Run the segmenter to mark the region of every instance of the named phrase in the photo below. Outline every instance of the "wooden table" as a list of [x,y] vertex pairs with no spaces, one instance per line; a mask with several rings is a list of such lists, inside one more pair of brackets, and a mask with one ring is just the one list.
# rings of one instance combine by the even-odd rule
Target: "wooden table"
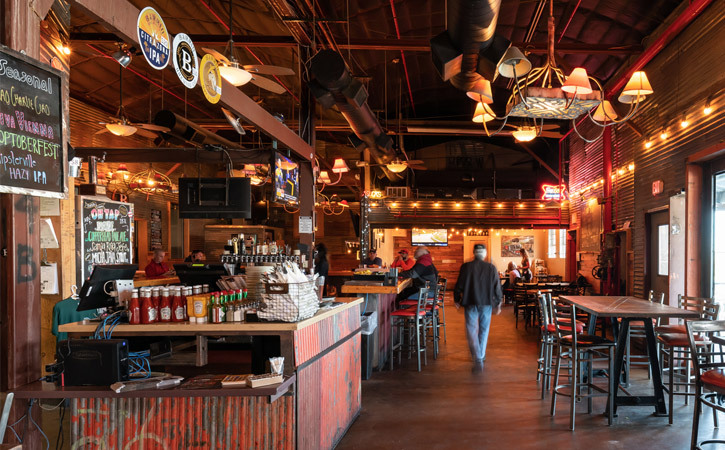
[[[650,405],[655,407],[655,416],[667,416],[659,362],[656,347],[656,340],[652,319],[661,318],[672,318],[695,319],[699,318],[698,312],[668,306],[638,298],[625,296],[574,296],[564,295],[560,299],[576,306],[576,308],[590,314],[590,319],[588,325],[588,333],[593,335],[597,317],[622,318],[618,334],[614,369],[615,373],[609,376],[616,376],[617,384],[614,395],[614,414],[618,406],[646,406]],[[630,396],[619,398],[618,394],[630,325],[631,321],[639,321],[644,323],[648,354],[654,388],[654,396]]]

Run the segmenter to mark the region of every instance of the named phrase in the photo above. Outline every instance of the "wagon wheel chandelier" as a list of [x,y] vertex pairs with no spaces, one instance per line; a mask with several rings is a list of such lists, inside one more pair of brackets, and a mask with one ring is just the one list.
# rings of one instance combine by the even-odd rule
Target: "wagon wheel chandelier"
[[[466,94],[477,102],[472,122],[482,123],[488,136],[494,136],[502,131],[506,125],[509,117],[521,117],[532,122],[516,128],[512,133],[518,141],[529,141],[540,135],[544,125],[544,119],[570,120],[577,135],[586,142],[593,142],[599,139],[606,127],[622,123],[630,119],[636,114],[640,102],[654,92],[644,71],[634,72],[618,98],[619,102],[631,106],[624,117],[619,118],[612,104],[605,99],[603,87],[597,79],[588,75],[585,69],[581,67],[574,68],[568,78],[556,64],[554,39],[555,33],[555,22],[553,14],[553,0],[550,0],[547,34],[548,40],[547,60],[543,66],[532,69],[531,63],[517,47],[512,46],[507,49],[497,68],[494,80],[499,75],[513,80],[513,87],[506,105],[506,115],[498,118],[489,105],[493,103],[491,81],[482,79]],[[602,128],[600,134],[593,139],[588,139],[581,135],[577,127],[576,120],[585,113],[592,123]],[[486,123],[493,120],[503,120],[503,124],[495,131],[490,132]],[[598,89],[592,89],[592,81]]]
[[165,174],[155,171],[152,166],[148,169],[132,174],[126,182],[127,186],[133,191],[149,195],[156,193],[167,192],[171,192],[173,188],[170,178]]

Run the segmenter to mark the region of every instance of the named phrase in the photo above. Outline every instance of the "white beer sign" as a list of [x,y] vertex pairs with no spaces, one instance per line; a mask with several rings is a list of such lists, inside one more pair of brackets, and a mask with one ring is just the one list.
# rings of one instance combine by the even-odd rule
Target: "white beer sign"
[[189,36],[183,33],[178,33],[173,40],[173,54],[172,58],[174,67],[177,75],[186,88],[192,89],[197,85],[199,74],[199,63],[195,48]]

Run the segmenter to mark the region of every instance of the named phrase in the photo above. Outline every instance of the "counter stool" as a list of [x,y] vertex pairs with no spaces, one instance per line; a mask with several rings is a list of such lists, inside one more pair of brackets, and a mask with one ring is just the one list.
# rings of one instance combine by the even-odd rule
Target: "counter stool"
[[[692,378],[692,357],[687,333],[671,332],[660,332],[657,336],[657,340],[661,347],[661,352],[664,356],[663,361],[667,360],[667,367],[662,369],[668,371],[668,384],[662,388],[669,396],[669,424],[673,424],[673,417],[674,395],[680,395],[685,396],[685,404],[689,404],[689,397],[696,394],[690,391],[694,384]],[[679,296],[678,301],[683,308],[696,310],[700,312],[700,319],[704,321],[715,321],[718,317],[720,305],[714,303],[713,299]],[[659,330],[677,330],[676,326],[659,326]],[[685,387],[684,393],[679,391],[680,387]],[[684,326],[686,331],[686,324],[678,326]]]
[[[402,353],[405,349],[409,352],[414,349],[417,356],[417,363],[418,371],[421,372],[421,353],[423,353],[425,366],[427,363],[426,337],[427,335],[426,326],[428,322],[426,319],[426,305],[428,297],[428,288],[420,288],[418,294],[418,300],[415,308],[411,307],[409,308],[396,310],[391,313],[391,339],[390,364],[390,370],[393,370],[393,362],[396,350],[398,353],[398,364],[402,364]],[[396,326],[399,338],[397,345],[393,341],[393,337],[396,332]],[[415,333],[415,348],[413,349],[412,343],[413,339],[412,333]],[[406,334],[408,339],[407,344],[405,342]]]
[[[445,295],[447,287],[447,278],[439,278],[438,283],[437,303],[440,308],[440,315],[438,325],[439,329],[442,325],[443,331],[444,342],[447,342],[446,331],[445,302]],[[440,337],[440,330],[437,331]]]
[[703,404],[712,408],[715,428],[718,428],[717,411],[725,412],[725,406],[719,401],[718,397],[725,396],[725,355],[722,344],[722,337],[717,341],[719,335],[725,334],[725,321],[691,321],[686,324],[689,348],[692,355],[695,375],[695,405],[693,413],[691,441],[691,450],[700,449],[702,445],[717,444],[725,444],[725,439],[711,439],[698,442],[699,422]]
[[[576,307],[552,298],[552,320],[555,326],[557,347],[559,356],[556,363],[554,387],[552,391],[551,416],[555,416],[557,395],[570,396],[570,430],[575,430],[575,419],[576,403],[583,398],[587,398],[588,404],[588,412],[592,413],[592,398],[596,396],[608,396],[608,405],[613,405],[615,384],[612,376],[608,376],[608,388],[604,389],[593,383],[593,363],[606,354],[608,362],[609,375],[614,373],[615,346],[613,341],[595,335],[571,333],[571,330],[576,330]],[[571,375],[569,384],[558,385],[562,359],[565,352],[569,353]],[[583,363],[587,363],[587,381],[583,382],[579,367]],[[611,425],[613,420],[613,407],[608,407],[608,424]]]

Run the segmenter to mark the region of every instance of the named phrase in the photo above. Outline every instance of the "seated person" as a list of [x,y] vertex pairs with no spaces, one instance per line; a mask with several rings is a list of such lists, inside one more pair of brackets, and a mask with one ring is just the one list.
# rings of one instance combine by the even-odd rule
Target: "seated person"
[[153,258],[145,268],[145,273],[148,278],[152,278],[169,277],[175,275],[174,269],[170,268],[168,264],[163,262],[165,255],[165,251],[162,249],[155,249]]
[[521,275],[515,263],[512,260],[508,265],[507,271],[506,272],[506,276],[509,278],[505,282],[503,288],[506,289],[512,288],[517,278],[521,278]]
[[368,252],[367,258],[363,259],[362,262],[363,266],[370,268],[377,268],[382,267],[383,264],[382,259],[376,256],[376,249],[370,249]]
[[416,296],[420,288],[425,287],[427,281],[429,284],[429,297],[433,297],[435,286],[438,280],[438,274],[437,270],[433,264],[429,250],[425,246],[416,248],[415,255],[416,262],[410,270],[404,271],[399,274],[402,278],[412,278],[412,285],[404,289],[396,298],[396,304],[401,300],[405,300],[411,296]]
[[401,249],[398,253],[398,255],[393,262],[390,267],[393,268],[400,268],[401,271],[406,271],[412,269],[415,263],[415,260],[409,257],[408,249]]
[[205,260],[205,256],[204,251],[196,249],[198,250],[193,250],[190,255],[185,258],[184,262],[189,262],[193,263],[197,262],[201,262]]

